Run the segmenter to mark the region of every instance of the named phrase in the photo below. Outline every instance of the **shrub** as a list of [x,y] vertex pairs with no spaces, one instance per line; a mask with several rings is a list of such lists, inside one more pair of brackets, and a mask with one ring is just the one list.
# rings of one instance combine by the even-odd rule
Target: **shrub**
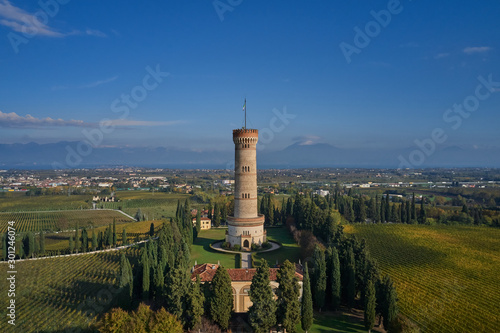
[[241,250],[241,246],[239,244],[235,244],[237,245],[234,245],[233,250],[236,251],[240,251]]
[[258,244],[254,243],[252,243],[251,246],[251,250],[254,251],[258,250],[260,247]]
[[262,242],[262,247],[263,249],[267,249],[271,248],[272,245],[267,241],[263,243]]
[[221,246],[223,249],[229,249],[231,248],[231,244],[228,242],[223,242]]

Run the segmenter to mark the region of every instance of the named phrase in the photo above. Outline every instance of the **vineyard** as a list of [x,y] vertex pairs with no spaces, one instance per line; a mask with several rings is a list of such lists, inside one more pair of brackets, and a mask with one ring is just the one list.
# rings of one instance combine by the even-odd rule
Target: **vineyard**
[[442,226],[436,227],[399,224],[380,224],[376,225],[345,225],[345,232],[365,239],[372,256],[377,259],[383,272],[390,275],[395,281],[398,293],[400,311],[418,324],[426,332],[495,332],[500,325],[500,315],[497,308],[500,303],[500,230],[491,228]]
[[10,212],[33,211],[65,210],[88,209],[92,208],[92,195],[73,195],[69,196],[63,195],[51,195],[35,196],[31,197],[19,192],[10,193],[0,192],[0,212]]
[[72,229],[78,223],[80,227],[89,225],[98,226],[108,225],[116,218],[116,224],[130,222],[131,219],[117,211],[107,210],[77,210],[73,211],[41,212],[0,213],[0,234],[6,231],[8,221],[15,221],[15,227],[17,232],[35,231],[56,231]]
[[[98,320],[98,316],[116,305],[118,294],[117,290],[114,286],[119,269],[119,261],[121,250],[101,253],[37,260],[24,261],[16,263],[17,272],[16,279],[16,323],[15,330],[4,320],[0,321],[0,332],[82,332],[89,331],[89,326]],[[126,250],[127,257],[132,258],[131,265],[135,264],[140,253],[140,248],[130,248]],[[7,295],[7,279],[2,279],[0,283],[0,291],[1,295]],[[0,312],[1,318],[6,318],[6,307],[2,306]],[[7,271],[7,264],[0,263],[0,269]]]

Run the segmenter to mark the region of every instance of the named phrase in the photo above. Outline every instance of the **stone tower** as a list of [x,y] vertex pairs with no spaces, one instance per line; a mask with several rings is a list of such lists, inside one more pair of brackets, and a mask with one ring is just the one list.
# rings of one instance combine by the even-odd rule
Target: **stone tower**
[[226,242],[228,242],[233,246],[237,244],[243,249],[249,249],[252,243],[260,245],[266,241],[266,233],[264,229],[265,216],[258,214],[257,199],[257,175],[256,152],[256,145],[258,141],[258,130],[242,128],[233,130],[233,141],[235,145],[235,191],[234,216],[228,216],[227,220],[228,226],[228,230],[226,236]]

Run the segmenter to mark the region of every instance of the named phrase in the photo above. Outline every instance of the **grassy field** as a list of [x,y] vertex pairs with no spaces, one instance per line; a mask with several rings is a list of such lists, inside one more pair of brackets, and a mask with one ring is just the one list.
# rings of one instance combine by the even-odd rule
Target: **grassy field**
[[31,197],[21,192],[3,192],[0,196],[0,212],[38,211],[53,210],[63,210],[86,209],[92,208],[91,199],[92,201],[92,195],[73,195],[69,196],[65,195],[51,195],[35,196]]
[[49,230],[50,231],[57,231],[70,229],[75,227],[78,222],[80,227],[89,225],[98,226],[107,225],[115,219],[117,224],[130,222],[131,219],[117,211],[109,210],[77,210],[73,211],[43,212],[5,213],[0,213],[0,232],[6,232],[9,220],[15,222],[16,232],[35,231]]
[[[2,278],[0,282],[0,292],[3,296],[3,305],[0,310],[0,332],[89,332],[89,326],[95,321],[99,314],[108,311],[111,307],[116,306],[117,294],[114,286],[119,269],[120,251],[113,251],[104,253],[18,262],[16,264],[16,324],[15,328],[7,323],[7,312],[6,305],[8,285],[6,279]],[[131,248],[127,250],[127,257],[138,258],[140,249]],[[5,272],[7,268],[7,263],[0,263],[0,269]],[[133,265],[135,260],[130,261]]]
[[[133,222],[118,224],[116,226],[117,239],[120,246],[121,245],[123,228],[125,228],[127,233],[127,238],[130,244],[133,241],[138,234],[142,240],[150,230],[151,223],[154,223],[155,231],[158,231],[161,227],[164,221],[143,221],[141,222]],[[46,251],[63,251],[69,249],[69,240],[70,236],[74,236],[74,231],[69,232],[59,233],[49,233],[45,235],[46,247]],[[104,232],[108,225],[95,228],[96,235],[99,231]],[[90,238],[92,234],[92,230],[87,230]],[[90,240],[89,245],[90,247]]]
[[500,326],[500,315],[497,310],[500,300],[500,229],[481,227],[426,226],[397,224],[380,224],[378,225],[349,225],[345,227],[345,232],[365,239],[372,256],[378,260],[382,271],[390,275],[394,280],[397,288],[401,312],[414,321],[426,332],[496,332]]
[[269,252],[258,253],[254,256],[256,260],[255,265],[259,265],[259,261],[263,260],[263,259],[267,260],[270,267],[274,267],[276,263],[281,264],[287,259],[292,262],[298,262],[300,258],[300,248],[298,244],[296,244],[293,238],[286,228],[267,228],[267,234],[268,240],[273,240],[278,242],[282,244],[281,248],[277,250]]
[[[314,323],[308,331],[310,333],[336,332],[343,333],[349,332],[352,333],[364,333],[368,331],[364,328],[363,319],[363,315],[361,311],[358,316],[345,312],[320,312],[314,311]],[[298,332],[304,332],[299,324],[296,328]],[[372,332],[379,332],[378,328],[373,328]]]
[[225,238],[225,231],[228,229],[211,229],[207,230],[202,230],[192,246],[191,251],[191,261],[194,266],[195,260],[198,264],[207,263],[217,264],[219,260],[223,266],[227,268],[232,268],[239,267],[239,263],[237,263],[238,257],[234,254],[227,254],[210,249],[210,244],[218,240],[221,240]]

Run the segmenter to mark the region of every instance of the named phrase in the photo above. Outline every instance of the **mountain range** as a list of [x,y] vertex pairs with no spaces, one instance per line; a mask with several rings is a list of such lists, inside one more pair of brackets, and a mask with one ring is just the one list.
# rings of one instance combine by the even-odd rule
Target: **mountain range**
[[[41,169],[86,168],[124,165],[133,166],[172,168],[198,168],[233,169],[234,151],[194,151],[168,147],[102,147],[94,148],[74,142],[61,141],[56,143],[42,144],[33,143],[21,144],[0,144],[0,169]],[[431,167],[500,167],[500,148],[481,149],[463,148],[455,146],[441,148],[427,154],[422,148],[412,147],[401,149],[370,149],[366,148],[348,149],[339,148],[325,143],[308,144],[296,143],[281,150],[273,151],[262,149],[257,152],[259,168],[294,168],[317,167],[362,167],[366,168]]]

